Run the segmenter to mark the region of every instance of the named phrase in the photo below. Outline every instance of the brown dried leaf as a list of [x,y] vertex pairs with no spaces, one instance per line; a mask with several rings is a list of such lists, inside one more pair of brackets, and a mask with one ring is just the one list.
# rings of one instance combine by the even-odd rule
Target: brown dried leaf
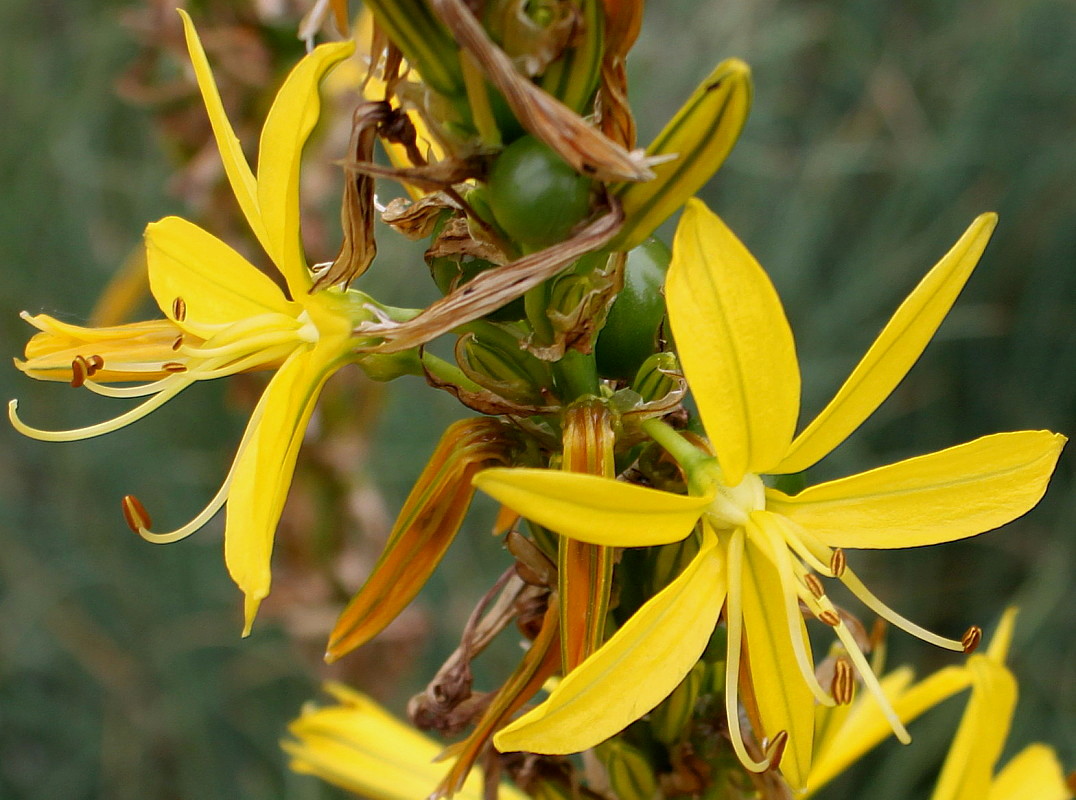
[[623,214],[614,202],[609,211],[592,222],[570,239],[496,269],[487,271],[434,303],[414,318],[403,323],[387,320],[365,323],[356,330],[357,334],[383,338],[383,342],[362,349],[367,351],[388,353],[402,351],[425,343],[450,330],[480,317],[505,305],[556,274],[583,255],[601,248],[616,235],[623,222]]
[[458,210],[458,206],[443,193],[435,192],[423,196],[415,202],[405,198],[393,198],[381,214],[382,221],[411,240],[417,240],[430,236],[441,214],[446,210]]
[[466,219],[458,217],[451,220],[444,226],[437,239],[426,252],[425,257],[428,262],[436,258],[470,256],[490,262],[498,266],[503,266],[505,262],[504,254],[490,243],[475,240]]
[[524,128],[545,143],[581,174],[606,182],[650,180],[653,175],[643,154],[637,151],[630,152],[606,137],[568,107],[538,87],[516,70],[510,58],[492,41],[463,0],[428,0],[432,9],[453,34],[461,47],[472,55],[487,77],[502,94]]

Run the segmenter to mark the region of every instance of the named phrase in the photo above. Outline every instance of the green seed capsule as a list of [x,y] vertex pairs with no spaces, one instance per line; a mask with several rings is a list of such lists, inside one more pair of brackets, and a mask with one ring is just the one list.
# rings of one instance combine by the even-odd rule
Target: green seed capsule
[[696,664],[671,694],[650,715],[651,728],[656,738],[665,744],[671,745],[682,739],[691,721],[695,709],[695,705],[707,671],[707,665],[701,662]]
[[579,174],[544,144],[531,136],[524,136],[511,144],[497,157],[488,180],[490,206],[497,222],[513,240],[531,247],[543,247],[563,241],[574,227],[587,216],[590,206],[591,181]]
[[610,309],[604,326],[598,337],[595,351],[599,372],[604,378],[631,379],[646,359],[655,352],[659,329],[665,314],[664,297],[661,290],[671,257],[668,247],[659,240],[652,238],[628,252],[624,270],[624,286]]
[[597,748],[598,757],[606,768],[613,793],[619,800],[652,800],[657,790],[657,780],[649,760],[640,750],[618,739],[613,739],[604,743]]

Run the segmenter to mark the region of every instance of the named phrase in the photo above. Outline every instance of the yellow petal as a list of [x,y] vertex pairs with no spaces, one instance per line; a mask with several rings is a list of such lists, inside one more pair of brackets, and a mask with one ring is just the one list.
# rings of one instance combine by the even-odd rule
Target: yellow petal
[[235,466],[226,509],[225,544],[225,561],[233,579],[246,596],[244,635],[249,633],[259,602],[268,594],[271,580],[270,561],[275,531],[287,496],[300,444],[321,387],[339,362],[339,354],[316,349],[294,354],[270,381],[248,426]]
[[1052,748],[1037,742],[1027,747],[1010,760],[994,780],[986,800],[1069,800],[1072,795],[1066,784],[1065,776],[1056,753]]
[[329,69],[354,51],[354,42],[350,41],[320,45],[301,60],[288,76],[277,94],[266,120],[260,140],[257,172],[257,201],[267,238],[263,243],[267,252],[286,279],[293,297],[297,298],[311,288],[311,280],[302,251],[299,209],[299,172],[302,149],[320,114],[319,83]]
[[987,244],[997,222],[997,214],[990,213],[979,216],[950,250],[927,275],[900,306],[830,403],[794,440],[788,453],[773,472],[792,473],[808,468],[829,453],[874,412],[900,382],[925,349],[970,276]]
[[775,490],[767,490],[767,508],[801,524],[829,546],[865,549],[915,547],[957,540],[996,528],[1024,514],[1041,499],[1066,438],[1048,431],[1024,431],[987,436],[958,446],[810,488],[792,497]]
[[[171,320],[197,333],[201,327],[230,323],[274,312],[297,316],[302,307],[287,300],[276,284],[225,243],[196,225],[178,217],[167,217],[146,227],[145,236],[151,290],[159,306]],[[181,298],[185,310],[184,321],[178,321],[175,315],[177,298]]]
[[758,263],[724,223],[698,200],[690,200],[687,205],[676,233],[666,287],[670,321],[683,367],[704,424],[714,446],[728,485],[737,485],[747,472],[766,472],[783,458],[791,441],[797,419],[800,393],[800,378],[792,334],[773,285]]
[[[866,753],[893,734],[892,728],[873,694],[868,692],[861,692],[861,699],[855,703],[838,731],[827,739],[812,765],[807,786],[812,794],[843,772]],[[882,678],[880,684],[900,720],[906,724],[911,722],[924,712],[936,706],[971,684],[971,674],[965,667],[946,667],[932,674],[922,681],[907,688],[912,672],[907,668],[898,669]]]
[[[443,744],[426,736],[389,713],[368,697],[338,684],[327,684],[324,688],[338,700],[336,705],[307,710],[288,726],[293,739],[280,743],[292,759],[290,767],[297,772],[315,775],[347,790],[375,800],[412,800],[430,795],[447,772],[447,764],[435,761],[443,750]],[[475,769],[456,796],[465,800],[483,799],[484,780],[480,769]],[[511,786],[500,785],[498,796],[502,800],[524,800],[525,795]]]
[[544,703],[503,729],[494,738],[494,745],[503,752],[522,751],[549,754],[567,754],[585,750],[616,734],[648,712],[672,692],[701,656],[717,621],[726,593],[725,563],[712,534],[706,533],[700,552],[674,581],[643,605],[596,653],[567,675]]
[[560,534],[589,543],[612,546],[647,546],[684,540],[713,498],[683,496],[592,475],[540,469],[490,469],[479,473],[474,480],[475,486],[523,516]]
[[743,568],[743,624],[746,637],[750,679],[764,734],[771,739],[783,730],[789,737],[779,768],[794,791],[804,788],[810,767],[814,729],[814,697],[798,666],[791,636],[800,635],[810,658],[810,648],[802,618],[797,621],[797,630],[793,633],[781,599],[784,592],[778,572],[760,544],[760,535],[753,520],[748,526]]
[[988,795],[995,764],[999,757],[1008,733],[1017,696],[1016,680],[1006,667],[985,656],[970,656],[966,668],[971,672],[973,684],[972,694],[942,769],[932,800],[981,800]]
[[205,53],[192,21],[186,11],[177,8],[183,23],[187,46],[196,78],[222,160],[225,171],[233,192],[248,223],[263,247],[269,252],[267,235],[258,207],[256,181],[232,127],[227,117]]

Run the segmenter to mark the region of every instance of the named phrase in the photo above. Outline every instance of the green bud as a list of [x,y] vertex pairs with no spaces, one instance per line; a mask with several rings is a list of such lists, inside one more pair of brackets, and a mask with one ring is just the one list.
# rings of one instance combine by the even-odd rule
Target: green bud
[[694,713],[696,701],[703,687],[708,667],[701,662],[696,664],[669,696],[653,710],[650,716],[651,729],[658,740],[667,745],[672,745],[683,738]]
[[680,366],[676,355],[671,352],[655,353],[645,360],[639,369],[631,386],[642,398],[644,402],[651,402],[659,400],[665,397],[672,391],[678,388],[679,384],[673,376],[680,374]]
[[523,405],[540,405],[545,403],[545,392],[551,388],[553,380],[548,365],[521,349],[518,340],[511,334],[496,325],[481,324],[478,330],[466,334],[459,339],[456,346],[456,360],[464,374],[476,383],[511,402]]
[[540,80],[541,87],[573,110],[582,114],[587,113],[600,77],[603,48],[605,10],[603,0],[579,0],[578,5],[582,6],[581,24],[576,34],[577,44],[565,50],[545,71]]
[[646,150],[647,156],[676,156],[651,167],[656,177],[651,181],[621,184],[613,190],[621,203],[625,216],[624,226],[610,247],[620,250],[629,250],[641,243],[704,185],[722,164],[738,138],[747,117],[752,93],[749,66],[737,59],[729,59],[720,63],[696,90]]
[[652,800],[658,788],[657,779],[647,756],[638,749],[619,739],[612,739],[598,746],[596,750],[599,759],[606,769],[613,794],[620,800]]

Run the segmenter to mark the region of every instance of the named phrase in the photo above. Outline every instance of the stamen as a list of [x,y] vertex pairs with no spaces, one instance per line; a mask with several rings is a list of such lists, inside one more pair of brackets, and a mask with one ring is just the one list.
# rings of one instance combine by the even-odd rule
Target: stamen
[[839,614],[835,611],[831,609],[826,609],[821,611],[816,615],[819,620],[830,627],[837,627],[841,622]]
[[815,573],[807,572],[801,577],[804,584],[816,599],[822,598],[825,594],[824,586]]
[[846,655],[841,655],[834,660],[834,671],[830,686],[831,695],[838,705],[848,705],[854,697],[855,687],[854,667]]
[[775,518],[771,514],[751,514],[746,532],[761,546],[768,544],[770,552],[764,553],[777,568],[783,596],[789,637],[800,672],[817,700],[824,705],[832,705],[832,699],[819,682],[815,674],[813,663],[807,649],[802,616],[799,606],[798,585],[794,573],[791,556],[779,531],[774,529],[769,523]]
[[187,307],[185,302],[182,297],[177,296],[173,301],[172,308],[172,315],[175,321],[182,322],[186,319]]
[[811,548],[824,552],[829,552],[825,546],[813,539],[807,531],[787,518],[773,514],[773,518],[788,545],[799,558],[812,569],[828,577],[832,577],[828,565],[814,554]]
[[779,765],[785,751],[789,737],[786,730],[781,730],[774,736],[772,741],[764,748],[765,756],[769,763],[771,770],[776,769]]
[[84,384],[89,371],[89,367],[88,363],[84,357],[77,354],[71,363],[72,377],[70,384],[73,388],[79,388]]
[[98,371],[103,368],[105,363],[103,358],[99,355],[91,355],[87,361],[88,369],[88,375],[93,376]]
[[969,654],[975,651],[981,642],[983,633],[981,627],[974,625],[967,629],[961,638],[961,642],[964,654]]
[[133,532],[138,533],[152,525],[152,521],[150,516],[142,503],[134,495],[125,495],[121,502],[122,511],[126,522]]
[[830,570],[834,577],[840,578],[845,572],[847,565],[845,553],[842,548],[838,547],[833,549],[830,561]]
[[76,441],[90,438],[117,430],[140,419],[155,410],[174,397],[192,382],[188,379],[183,381],[177,381],[174,386],[161,391],[151,398],[125,413],[106,421],[81,428],[59,431],[52,431],[34,428],[23,422],[19,417],[17,411],[18,403],[16,399],[9,401],[8,408],[9,421],[16,430],[28,437],[43,441]]
[[178,362],[166,362],[162,364],[162,369],[167,372],[174,373],[179,373],[186,372],[188,368],[185,364]]
[[171,348],[174,351],[178,351],[184,342],[184,338],[183,334],[179,334],[172,343]]
[[944,649],[960,652],[964,650],[963,642],[942,637],[912,622],[901,615],[884,603],[871,592],[851,569],[847,569],[841,579],[857,598],[877,614],[899,628],[922,640]]
[[901,743],[907,744],[911,743],[911,738],[881,687],[876,676],[867,662],[854,637],[844,623],[840,622],[834,629],[861,677],[866,687],[875,698],[895,735]]
[[129,399],[148,396],[157,393],[178,382],[182,382],[188,385],[192,382],[189,378],[182,378],[176,374],[147,383],[131,386],[124,386],[120,387],[102,384],[88,379],[83,386],[96,394],[107,397]]
[[744,528],[737,528],[732,535],[727,554],[728,582],[727,609],[727,640],[725,686],[725,708],[730,738],[736,755],[745,768],[753,772],[760,773],[766,771],[771,763],[767,760],[760,762],[750,757],[744,743],[740,726],[738,699],[743,614],[742,601],[742,584],[744,545]]
[[[267,393],[263,392],[250,418],[229,470],[217,492],[201,512],[186,524],[173,531],[165,533],[157,533],[149,530],[149,516],[145,515],[146,524],[135,530],[144,540],[157,544],[168,544],[185,538],[200,529],[226,504],[237,467],[250,441],[256,432],[263,419]],[[125,505],[125,517],[127,513]]]

